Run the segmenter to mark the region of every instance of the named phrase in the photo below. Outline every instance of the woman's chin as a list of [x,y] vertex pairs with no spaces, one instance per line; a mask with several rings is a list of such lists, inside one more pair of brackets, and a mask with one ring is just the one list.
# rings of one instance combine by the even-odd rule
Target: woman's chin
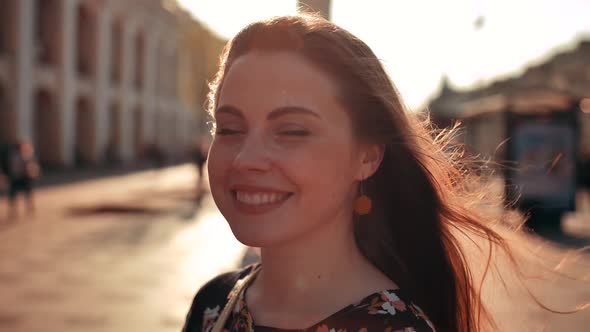
[[236,229],[232,226],[232,231],[237,240],[243,244],[250,247],[267,248],[282,245],[287,241],[289,237],[281,234],[278,234],[275,230],[271,232],[267,232],[249,227],[251,229],[245,230]]
[[250,247],[265,248],[271,247],[276,245],[281,242],[280,239],[272,238],[267,237],[256,234],[239,234],[234,232],[234,235],[238,241],[245,245]]

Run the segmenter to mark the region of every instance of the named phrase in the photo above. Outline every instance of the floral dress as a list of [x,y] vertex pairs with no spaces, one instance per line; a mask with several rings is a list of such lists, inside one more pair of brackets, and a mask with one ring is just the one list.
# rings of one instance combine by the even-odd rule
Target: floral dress
[[[400,289],[377,292],[367,296],[358,302],[349,305],[317,323],[305,329],[296,331],[324,332],[371,332],[375,331],[398,332],[433,332],[437,330],[421,309]],[[240,271],[227,273],[212,280],[200,289],[194,300],[186,320],[183,332],[210,332],[227,301],[227,297],[236,281],[249,274],[253,270],[253,265]],[[237,302],[224,327],[223,332],[288,332],[295,331],[256,325],[246,305],[244,298],[245,288],[238,296]]]

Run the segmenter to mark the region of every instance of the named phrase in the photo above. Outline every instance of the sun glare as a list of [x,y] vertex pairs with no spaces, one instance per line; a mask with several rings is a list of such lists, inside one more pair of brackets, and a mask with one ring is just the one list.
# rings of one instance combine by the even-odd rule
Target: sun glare
[[[365,41],[383,62],[406,102],[412,108],[416,108],[436,91],[443,75],[448,76],[452,84],[459,87],[467,87],[476,83],[487,82],[501,76],[517,74],[530,64],[552,54],[556,47],[565,47],[575,44],[577,37],[590,36],[590,21],[585,13],[590,12],[590,1],[569,0],[541,2],[534,0],[513,1],[509,0],[452,0],[446,1],[424,0],[391,1],[375,0],[355,1],[331,0],[331,19]],[[250,22],[277,15],[292,14],[296,12],[296,0],[179,0],[179,3],[221,35],[228,38]],[[521,18],[526,17],[526,25]]]

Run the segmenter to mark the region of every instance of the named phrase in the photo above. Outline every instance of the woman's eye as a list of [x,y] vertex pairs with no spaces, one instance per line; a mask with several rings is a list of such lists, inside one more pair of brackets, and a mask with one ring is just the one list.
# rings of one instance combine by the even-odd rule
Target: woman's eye
[[277,128],[277,135],[280,136],[292,136],[301,137],[310,135],[310,134],[309,130],[299,126],[285,126]]
[[215,132],[216,135],[222,135],[220,136],[227,135],[232,135],[239,134],[243,131],[233,129],[225,128],[217,128]]
[[310,133],[306,130],[284,130],[279,132],[279,135],[290,136],[308,136],[309,134]]

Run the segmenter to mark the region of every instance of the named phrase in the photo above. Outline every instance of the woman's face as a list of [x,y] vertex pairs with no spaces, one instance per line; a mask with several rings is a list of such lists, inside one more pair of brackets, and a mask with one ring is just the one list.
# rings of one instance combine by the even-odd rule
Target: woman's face
[[209,154],[209,170],[212,195],[221,212],[228,221],[235,236],[243,243],[251,246],[268,247],[320,232],[328,224],[352,222],[352,201],[356,195],[355,184],[363,176],[360,158],[360,146],[355,143],[349,116],[337,100],[337,85],[333,80],[299,55],[287,52],[269,52],[253,51],[236,59],[225,76],[215,113],[216,132]]

